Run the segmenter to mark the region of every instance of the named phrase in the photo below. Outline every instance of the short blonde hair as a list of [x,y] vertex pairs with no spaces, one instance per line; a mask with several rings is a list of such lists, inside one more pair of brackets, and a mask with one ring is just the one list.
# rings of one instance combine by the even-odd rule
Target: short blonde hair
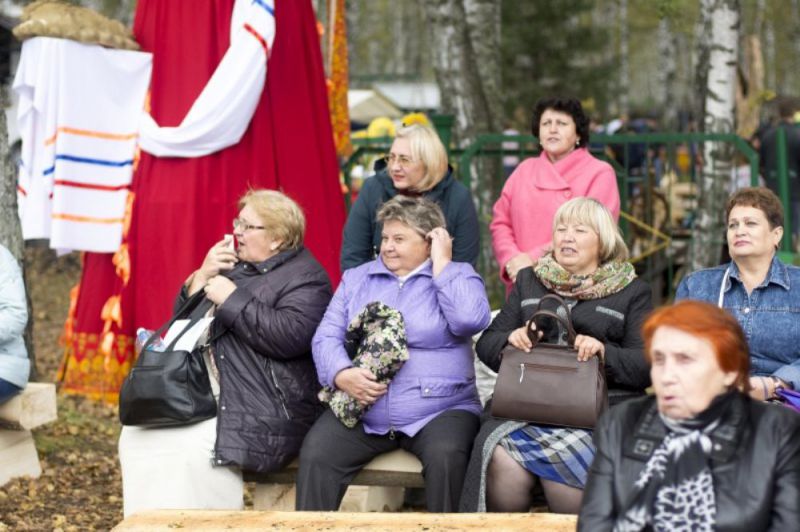
[[593,198],[585,197],[577,197],[565,203],[556,211],[553,222],[553,236],[558,225],[571,222],[588,226],[598,235],[600,243],[600,265],[612,261],[625,261],[628,257],[628,249],[623,239],[620,231],[609,210],[601,203]]
[[306,224],[305,217],[301,208],[296,202],[281,192],[275,190],[259,189],[257,190],[250,190],[239,200],[238,205],[239,211],[247,205],[255,211],[261,222],[274,239],[280,241],[279,250],[298,249],[303,243]]
[[421,161],[425,167],[425,174],[414,189],[419,192],[424,192],[430,190],[443,180],[447,172],[448,160],[445,148],[438,135],[432,128],[417,124],[401,128],[396,135],[395,139],[405,139],[409,141],[412,159]]

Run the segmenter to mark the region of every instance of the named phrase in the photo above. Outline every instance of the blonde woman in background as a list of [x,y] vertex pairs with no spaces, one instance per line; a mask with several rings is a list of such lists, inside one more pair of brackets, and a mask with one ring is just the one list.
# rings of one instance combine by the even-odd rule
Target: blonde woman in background
[[381,237],[381,225],[375,218],[380,206],[397,195],[422,196],[438,204],[445,216],[447,232],[453,237],[453,261],[470,263],[475,266],[479,252],[479,228],[477,215],[469,190],[454,178],[452,169],[449,165],[445,148],[435,131],[427,126],[413,124],[398,131],[389,153],[385,158],[385,166],[376,164],[377,174],[365,180],[357,199],[350,212],[345,226],[341,256],[341,264],[343,271],[374,260],[379,252]]

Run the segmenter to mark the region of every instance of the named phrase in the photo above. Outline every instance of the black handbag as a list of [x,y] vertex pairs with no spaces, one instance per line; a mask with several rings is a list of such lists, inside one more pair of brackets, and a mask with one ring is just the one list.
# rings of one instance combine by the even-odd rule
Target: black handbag
[[[200,346],[195,347],[192,351],[174,350],[175,345],[183,334],[205,315],[212,304],[201,290],[190,297],[165,325],[152,334],[143,347],[135,364],[123,382],[119,396],[119,415],[122,425],[160,427],[186,425],[215,417],[217,407],[212,391],[207,368],[203,359],[203,351],[226,330],[219,333]],[[178,319],[191,318],[191,321],[163,352],[148,349],[153,342]]]
[[[573,327],[568,305],[558,295],[548,294],[542,298],[528,325],[528,335],[534,347],[527,353],[509,345],[504,350],[492,401],[491,415],[497,417],[550,425],[592,429],[600,415],[607,407],[607,389],[604,366],[599,357],[595,356],[584,362],[579,362],[574,344],[576,334]],[[540,343],[530,326],[536,317],[548,317],[560,322],[566,329],[568,337],[568,346]],[[566,311],[566,319],[554,312],[541,309],[542,302],[549,299],[556,300]]]

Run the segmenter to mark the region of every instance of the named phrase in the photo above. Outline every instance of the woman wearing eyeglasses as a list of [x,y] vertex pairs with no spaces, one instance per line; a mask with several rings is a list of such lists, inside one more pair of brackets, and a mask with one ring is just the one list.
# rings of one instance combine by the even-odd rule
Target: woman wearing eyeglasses
[[124,511],[126,515],[148,509],[202,508],[207,509],[240,509],[243,504],[242,470],[265,472],[279,470],[297,456],[304,437],[323,409],[316,396],[320,388],[311,354],[311,340],[333,294],[327,273],[303,245],[305,219],[299,206],[284,194],[270,190],[253,190],[240,199],[238,217],[233,221],[237,246],[227,237],[211,247],[200,268],[191,274],[184,285],[175,305],[182,305],[188,297],[202,290],[214,306],[209,312],[214,318],[208,333],[214,340],[204,355],[218,406],[216,418],[187,426],[163,429],[124,427],[120,440],[120,458],[123,476]]
[[342,271],[375,260],[380,247],[381,239],[381,227],[375,216],[381,205],[397,195],[422,196],[437,203],[445,215],[448,233],[453,237],[452,260],[456,262],[468,262],[475,266],[479,252],[479,228],[477,215],[469,190],[455,178],[449,165],[445,148],[434,130],[423,125],[412,125],[399,130],[390,150],[385,159],[386,167],[365,181],[357,199],[350,212],[344,230],[341,258]]

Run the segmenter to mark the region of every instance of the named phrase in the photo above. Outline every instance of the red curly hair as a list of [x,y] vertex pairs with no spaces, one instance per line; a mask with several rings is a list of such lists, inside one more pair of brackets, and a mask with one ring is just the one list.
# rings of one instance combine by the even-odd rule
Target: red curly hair
[[652,364],[651,346],[655,330],[662,326],[672,327],[707,341],[713,346],[718,364],[724,372],[737,372],[735,386],[743,392],[749,391],[749,372],[750,366],[748,345],[744,334],[737,320],[728,312],[708,303],[690,300],[683,300],[673,305],[660,307],[650,314],[643,325],[642,333],[645,344],[645,358]]

